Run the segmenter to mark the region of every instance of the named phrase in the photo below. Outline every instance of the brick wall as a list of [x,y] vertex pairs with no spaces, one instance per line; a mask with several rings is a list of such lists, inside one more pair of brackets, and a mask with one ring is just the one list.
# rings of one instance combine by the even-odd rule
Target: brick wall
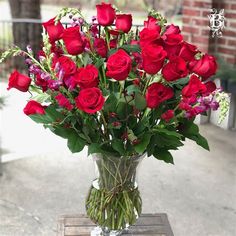
[[[183,28],[182,30],[185,40],[191,42],[199,47],[201,51],[213,53],[225,58],[229,63],[236,65],[236,0],[183,0]],[[208,14],[209,14],[211,8],[221,9],[225,9],[226,24],[226,28],[224,29],[222,38],[212,38],[209,26]]]

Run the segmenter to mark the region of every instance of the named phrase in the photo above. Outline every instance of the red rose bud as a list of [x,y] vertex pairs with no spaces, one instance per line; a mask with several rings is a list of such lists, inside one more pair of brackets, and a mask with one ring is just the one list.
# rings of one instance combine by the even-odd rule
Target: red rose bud
[[168,57],[170,57],[174,55],[175,56],[177,56],[181,48],[181,44],[182,46],[183,39],[182,35],[178,34],[168,34],[167,36],[166,34],[166,39],[164,41],[164,48],[166,51],[168,55]]
[[71,27],[64,30],[62,37],[63,40],[68,53],[72,55],[76,55],[80,54],[85,51],[84,50],[86,43],[84,39],[82,37],[80,33],[80,27],[78,26],[74,26],[76,27]]
[[133,145],[136,145],[140,143],[140,140],[136,139],[135,138],[132,142]]
[[77,69],[75,62],[73,60],[66,56],[62,56],[58,58],[57,61],[54,62],[54,70],[56,67],[58,61],[59,63],[60,70],[62,70],[65,77],[70,76],[68,75],[72,75],[76,73]]
[[153,83],[148,87],[146,95],[147,106],[150,108],[155,108],[159,106],[159,104],[173,97],[174,95],[174,94],[173,90],[169,87],[162,85],[164,84],[159,83],[155,82],[157,83]]
[[77,108],[87,113],[92,114],[96,113],[96,112],[101,110],[105,101],[105,99],[102,94],[101,90],[97,88],[88,88],[81,90],[78,96],[78,97],[75,98]]
[[107,54],[108,50],[107,45],[104,39],[102,38],[95,38],[94,42],[94,46],[93,44],[95,50],[101,57],[106,58],[107,56]]
[[163,66],[165,59],[167,55],[166,51],[164,51],[163,47],[159,46],[155,44],[148,44],[143,48],[141,54],[142,52],[143,63],[142,65],[144,70],[149,74],[156,74]]
[[99,73],[97,68],[93,65],[90,64],[86,66],[86,67],[78,69],[78,71],[75,77],[74,76],[74,80],[82,89],[87,88],[97,87],[99,83],[98,76]]
[[166,25],[166,30],[163,35],[163,39],[165,39],[166,36],[170,34],[179,34],[181,32],[178,26],[176,26],[172,24],[167,26]]
[[120,15],[116,15],[116,21],[115,23],[116,29],[125,33],[128,33],[130,31],[132,24],[132,15],[130,14],[118,14]]
[[213,81],[209,81],[205,83],[206,88],[206,92],[203,94],[206,96],[212,93],[216,90],[216,85]]
[[45,107],[43,106],[39,103],[33,100],[32,100],[28,102],[24,109],[25,110],[23,110],[26,115],[32,115],[37,114],[44,115],[45,113]]
[[45,29],[47,32],[49,36],[50,42],[53,43],[58,40],[62,38],[62,33],[63,35],[64,28],[60,21],[59,20],[57,24],[55,24],[55,18],[53,18],[48,21],[42,24]]
[[194,95],[205,93],[207,89],[206,88],[206,87],[200,80],[196,75],[192,75],[190,78],[188,85],[185,86],[182,90],[182,95],[185,97],[192,97]]
[[115,121],[116,122],[112,122],[112,126],[116,127],[121,126],[121,122]]
[[161,118],[167,122],[169,122],[174,116],[174,110],[167,110],[166,112],[161,115]]
[[141,79],[137,78],[132,81],[134,85],[139,86],[140,84],[140,80]]
[[205,80],[209,78],[211,76],[215,74],[217,69],[217,65],[214,57],[207,54],[204,54],[201,59],[197,61],[193,67],[192,71],[200,76]]
[[118,115],[114,112],[110,112],[109,115],[109,117],[114,118]]
[[160,33],[161,32],[161,28],[159,24],[158,26],[158,20],[155,18],[151,16],[148,16],[148,20],[146,21],[144,21],[144,28],[148,28],[150,30],[154,30]]
[[103,26],[107,26],[112,25],[115,19],[115,10],[116,9],[112,8],[111,4],[103,3],[96,5],[97,13],[97,20],[99,24]]
[[179,52],[179,56],[185,60],[187,62],[191,61],[193,60],[195,55],[198,51],[197,52],[197,47],[194,45],[190,44],[186,42],[182,42],[184,43],[182,44]]
[[7,88],[8,90],[12,88],[14,88],[18,89],[18,90],[23,92],[27,92],[31,82],[31,79],[29,77],[19,73],[17,70],[14,70],[14,72],[12,72],[9,79],[8,88]]
[[55,97],[56,100],[60,106],[65,108],[70,111],[73,109],[73,105],[70,103],[69,99],[64,96],[64,95],[60,93],[61,94],[59,94],[56,96]]
[[110,41],[110,45],[109,43],[111,50],[113,48],[117,48],[117,39],[113,39],[111,40]]
[[184,77],[187,76],[188,72],[186,63],[182,58],[178,57],[174,57],[166,64],[164,66],[162,70],[162,74],[164,78],[168,81],[173,81]]
[[131,65],[132,61],[130,57],[123,49],[119,49],[116,53],[112,54],[108,59],[107,64],[107,70],[106,74],[107,76],[119,81],[124,80],[127,78],[131,70]]

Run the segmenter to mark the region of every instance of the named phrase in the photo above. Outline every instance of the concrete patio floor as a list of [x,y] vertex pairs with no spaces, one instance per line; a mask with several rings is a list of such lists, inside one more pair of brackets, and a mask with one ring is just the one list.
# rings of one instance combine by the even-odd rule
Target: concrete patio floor
[[[148,213],[167,212],[175,236],[236,236],[236,230],[235,224],[236,220],[236,133],[228,131],[209,125],[205,125],[201,127],[202,134],[206,136],[209,140],[211,152],[207,152],[189,141],[186,146],[173,153],[175,157],[175,166],[166,164],[151,158],[146,158],[141,165],[139,172],[139,184],[143,199],[143,212]],[[86,150],[79,154],[72,155],[65,149],[58,151],[3,163],[3,174],[0,178],[0,236],[49,236],[56,235],[58,216],[65,214],[72,214],[85,213],[84,204],[85,197],[91,182],[94,177],[93,172],[94,167],[91,158],[86,158]]]

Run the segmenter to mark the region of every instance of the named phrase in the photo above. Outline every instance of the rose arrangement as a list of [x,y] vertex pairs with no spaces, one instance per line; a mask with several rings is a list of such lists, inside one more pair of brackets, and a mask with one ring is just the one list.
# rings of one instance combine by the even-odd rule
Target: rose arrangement
[[[196,46],[185,41],[178,26],[168,24],[164,18],[156,12],[152,11],[144,22],[144,26],[133,30],[131,14],[123,14],[107,3],[97,4],[97,15],[88,23],[78,9],[65,8],[54,18],[43,24],[43,48],[35,56],[29,46],[25,52],[16,46],[1,54],[1,63],[10,56],[21,55],[25,57],[29,70],[29,76],[21,74],[16,70],[10,75],[8,89],[14,88],[24,92],[29,91],[32,95],[23,112],[36,122],[42,124],[56,134],[68,140],[68,147],[73,152],[79,152],[87,145],[89,154],[97,153],[110,156],[130,158],[144,153],[169,163],[173,163],[173,158],[169,150],[177,150],[186,138],[191,139],[204,148],[209,149],[206,139],[199,134],[199,127],[193,122],[197,114],[204,114],[210,109],[217,110],[220,104],[225,104],[221,96],[221,92],[211,80],[211,76],[215,74],[217,67],[215,58],[209,54],[200,52]],[[128,223],[134,223],[134,211],[116,224],[107,222],[104,215],[97,216],[93,215],[93,220],[113,229],[124,228],[128,218]],[[72,22],[67,28],[61,23],[61,19],[68,15]],[[126,202],[131,196],[126,196],[114,204],[118,205],[121,200]],[[140,204],[136,205],[136,212],[140,213]],[[116,213],[111,213],[111,217],[116,218]],[[131,206],[127,202],[127,207],[122,214]],[[88,199],[89,204],[93,203],[92,199]],[[109,201],[105,199],[107,206]],[[97,204],[95,200],[93,207]]]

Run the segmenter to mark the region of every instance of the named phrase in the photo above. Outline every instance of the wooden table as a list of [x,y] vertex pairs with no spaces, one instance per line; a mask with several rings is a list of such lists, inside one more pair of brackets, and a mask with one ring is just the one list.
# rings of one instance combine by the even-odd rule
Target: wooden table
[[[131,226],[129,232],[121,235],[127,236],[131,235],[146,236],[174,236],[172,231],[166,213],[161,213],[159,214],[142,214],[140,218],[139,218],[134,226]],[[96,224],[92,223],[88,217],[84,215],[66,215],[68,216],[63,216],[59,219],[58,228],[58,236],[89,236],[92,229],[94,229],[95,225]]]

